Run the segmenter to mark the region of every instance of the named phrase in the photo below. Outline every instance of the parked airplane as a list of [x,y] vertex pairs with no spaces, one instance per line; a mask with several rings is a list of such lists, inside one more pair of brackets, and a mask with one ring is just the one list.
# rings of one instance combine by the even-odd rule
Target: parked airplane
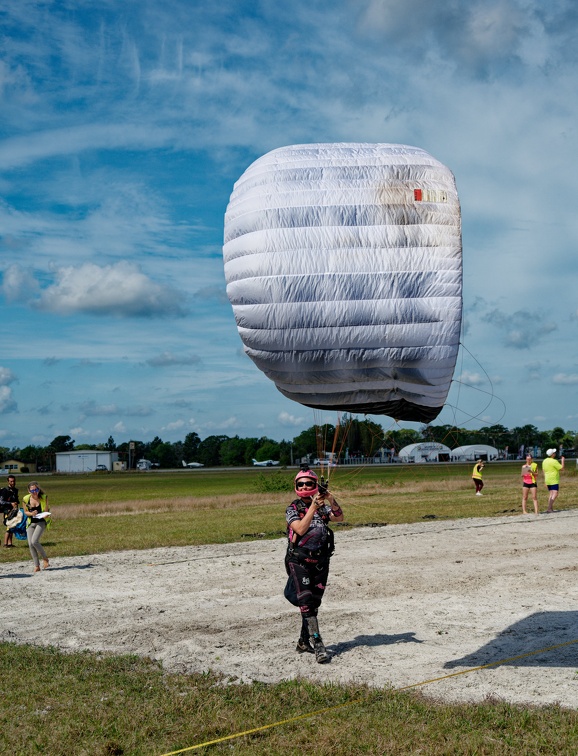
[[197,468],[204,467],[204,464],[196,462],[192,462],[186,463],[183,459],[182,462],[183,467],[190,468]]
[[270,460],[258,461],[255,459],[252,460],[254,466],[274,466],[279,465],[279,461]]

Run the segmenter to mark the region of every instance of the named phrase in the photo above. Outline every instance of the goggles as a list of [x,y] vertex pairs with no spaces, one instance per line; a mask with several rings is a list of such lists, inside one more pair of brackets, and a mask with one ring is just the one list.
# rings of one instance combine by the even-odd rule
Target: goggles
[[306,488],[307,489],[313,489],[317,486],[317,482],[313,480],[307,479],[305,480],[300,480],[295,483],[295,488],[298,489]]

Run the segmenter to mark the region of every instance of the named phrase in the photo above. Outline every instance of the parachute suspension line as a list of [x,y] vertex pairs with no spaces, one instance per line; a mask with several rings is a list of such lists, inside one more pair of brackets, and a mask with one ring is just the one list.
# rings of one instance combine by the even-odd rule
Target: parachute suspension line
[[[378,441],[381,446],[382,445],[390,432],[394,427],[399,426],[398,422],[393,419],[390,425],[387,429],[382,429],[381,435],[376,432],[372,433],[372,441]],[[366,463],[362,465],[358,465],[354,468],[348,470],[347,474],[348,480],[354,479],[370,466]],[[358,509],[362,509],[366,508],[357,501],[352,500],[347,503],[348,508],[353,507]],[[347,431],[343,435],[343,441],[342,446],[344,445],[347,439]],[[353,419],[351,415],[349,415],[349,425],[352,423]],[[372,442],[371,449],[373,453],[375,447]],[[340,477],[343,478],[343,471],[342,469]]]
[[[464,371],[464,351],[466,348],[462,341],[460,339],[460,346],[462,346],[462,350],[460,352],[460,376],[462,376]],[[460,403],[461,387],[462,386],[461,382],[456,381],[458,388],[456,402],[458,407]],[[454,407],[452,407],[454,422],[453,424],[456,425],[457,421],[457,417],[456,412]],[[462,330],[463,328],[463,322],[462,324]]]
[[[502,420],[506,413],[507,409],[506,405],[502,399],[495,394],[492,381],[488,373],[480,362],[465,345],[461,340],[460,345],[476,363],[485,376],[490,386],[490,391],[486,391],[466,382],[455,378],[451,381],[459,385],[458,394],[458,398],[462,386],[469,388],[481,394],[485,394],[490,397],[486,405],[475,415],[471,415],[460,408],[458,403],[455,407],[449,404],[445,405],[449,407],[454,411],[454,418],[456,412],[463,412],[471,421],[476,420],[480,420],[482,415],[491,405],[494,400],[499,401],[502,405],[503,409],[502,414],[497,421],[498,423]],[[462,366],[463,364],[463,354],[462,356]]]
[[[458,392],[455,406],[448,403],[444,406],[453,412],[453,427],[448,430],[441,442],[450,447],[455,446],[460,446],[460,439],[456,432],[458,423],[457,417],[459,412],[467,416],[467,423],[478,421],[486,410],[491,406],[494,400],[498,400],[503,405],[503,412],[498,421],[499,423],[506,413],[506,407],[504,402],[494,392],[493,384],[489,375],[483,366],[480,362],[465,345],[461,339],[460,342],[461,350],[460,375],[463,375],[464,351],[473,359],[485,376],[490,386],[490,391],[486,391],[466,382],[455,378],[451,381],[458,386]],[[487,395],[489,399],[486,405],[475,415],[471,415],[460,407],[461,390],[462,386]],[[448,470],[452,469],[449,462],[444,463]],[[450,479],[448,475],[447,483],[449,488]]]
[[[313,425],[315,436],[315,447],[317,455],[316,463],[320,469],[320,483],[328,485],[329,481],[331,467],[326,457],[328,446],[328,436],[331,423],[326,422],[325,411],[318,409],[313,409]],[[338,414],[338,420],[336,426],[334,426],[333,440],[331,449],[333,454],[335,447],[335,440],[337,437],[340,418]]]
[[[317,454],[323,482],[328,483],[333,473],[337,472],[340,481],[356,478],[367,465],[358,466],[346,470],[345,466],[334,468],[329,464],[331,460],[341,458],[348,440],[349,433],[353,420],[351,413],[344,413],[338,412],[335,424],[327,422],[326,411],[318,410],[313,410],[315,429]],[[333,438],[331,444],[328,437],[332,426],[334,427]],[[340,491],[332,484],[331,491],[339,495]],[[326,452],[331,455],[330,459],[326,459]]]

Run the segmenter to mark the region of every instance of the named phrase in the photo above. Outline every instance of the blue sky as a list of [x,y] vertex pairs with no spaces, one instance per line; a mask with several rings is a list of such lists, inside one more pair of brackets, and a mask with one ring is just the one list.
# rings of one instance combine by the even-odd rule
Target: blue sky
[[[234,183],[253,160],[272,149],[289,144],[344,141],[390,142],[421,146],[454,171],[462,206],[464,259],[464,342],[447,406],[437,420],[473,428],[495,423],[578,429],[577,189],[578,121],[578,10],[572,0],[519,0],[431,2],[419,0],[322,0],[318,3],[230,0],[215,4],[175,0],[61,0],[4,0],[0,21],[0,294],[3,334],[0,356],[0,446],[44,445],[63,433],[82,443],[129,439],[177,441],[190,432],[290,439],[314,422],[313,411],[286,400],[244,355],[225,290],[222,259],[223,217]],[[386,428],[394,427],[390,418],[374,418]]]

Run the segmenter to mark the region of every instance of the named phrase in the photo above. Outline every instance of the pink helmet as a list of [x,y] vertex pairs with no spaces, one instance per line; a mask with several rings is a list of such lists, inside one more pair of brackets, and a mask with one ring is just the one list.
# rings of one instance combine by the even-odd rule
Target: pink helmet
[[[295,493],[301,498],[310,498],[318,493],[318,477],[315,472],[308,470],[300,470],[295,477]],[[305,479],[314,481],[316,485],[313,489],[297,489],[297,481]]]

